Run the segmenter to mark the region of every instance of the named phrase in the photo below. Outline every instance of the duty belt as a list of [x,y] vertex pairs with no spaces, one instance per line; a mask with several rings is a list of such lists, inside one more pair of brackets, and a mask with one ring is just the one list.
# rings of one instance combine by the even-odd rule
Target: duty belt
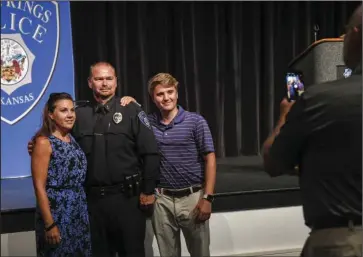
[[117,185],[110,186],[96,187],[88,187],[86,190],[87,194],[91,195],[89,196],[94,196],[103,197],[108,195],[112,195],[126,192],[123,184],[119,184]]

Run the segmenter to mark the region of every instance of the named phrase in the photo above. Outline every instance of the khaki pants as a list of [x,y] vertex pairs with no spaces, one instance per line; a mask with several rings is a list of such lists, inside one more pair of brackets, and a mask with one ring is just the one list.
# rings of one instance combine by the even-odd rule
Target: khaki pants
[[352,226],[350,227],[333,228],[325,229],[313,230],[310,235],[306,241],[302,252],[301,257],[362,257],[362,227],[357,227]]
[[167,196],[158,192],[156,194],[156,201],[154,207],[154,211],[152,219],[152,224],[159,248],[160,256],[165,257],[181,257],[181,250],[180,229],[183,233],[187,247],[191,257],[209,257],[210,255],[209,249],[210,241],[209,222],[207,221],[203,223],[196,224],[193,211],[203,194],[203,189],[188,196],[179,198]]

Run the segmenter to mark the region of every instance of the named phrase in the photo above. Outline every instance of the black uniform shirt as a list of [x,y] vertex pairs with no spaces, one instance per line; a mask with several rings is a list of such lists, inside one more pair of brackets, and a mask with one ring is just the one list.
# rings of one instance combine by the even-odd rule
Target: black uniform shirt
[[114,97],[104,105],[100,104],[95,104],[93,108],[94,109],[93,122],[93,138],[92,147],[90,155],[88,162],[89,171],[88,172],[87,183],[94,186],[103,185],[112,185],[120,181],[113,182],[113,177],[108,167],[108,163],[107,159],[108,153],[108,142],[109,138],[108,131],[111,121],[114,110],[115,101],[115,97]]
[[159,160],[157,144],[151,126],[148,121],[146,115],[138,105],[132,103],[124,107],[120,106],[120,99],[115,97],[103,106],[102,105],[86,106],[77,108],[77,118],[74,133],[75,137],[86,154],[88,163],[87,186],[104,186],[115,185],[123,183],[124,177],[141,172],[144,180],[144,184],[143,192],[148,194],[152,193],[159,178]]
[[287,122],[281,129],[270,150],[270,157],[284,167],[286,171],[293,169],[294,165],[299,165],[301,190],[305,220],[308,226],[312,226],[326,219],[353,218],[359,218],[362,214],[362,78],[361,73],[352,75],[352,77],[322,84],[310,86],[303,95],[293,106],[287,117]]

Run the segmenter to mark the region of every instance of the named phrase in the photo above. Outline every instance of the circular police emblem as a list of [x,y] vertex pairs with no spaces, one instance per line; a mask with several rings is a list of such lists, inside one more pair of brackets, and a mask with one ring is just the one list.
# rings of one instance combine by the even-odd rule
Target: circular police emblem
[[16,84],[22,80],[26,75],[28,71],[28,66],[29,66],[27,53],[26,52],[22,45],[12,39],[6,38],[1,40],[1,85],[9,86]]
[[120,123],[122,120],[122,114],[118,112],[116,112],[113,116],[113,120],[115,123],[116,124]]

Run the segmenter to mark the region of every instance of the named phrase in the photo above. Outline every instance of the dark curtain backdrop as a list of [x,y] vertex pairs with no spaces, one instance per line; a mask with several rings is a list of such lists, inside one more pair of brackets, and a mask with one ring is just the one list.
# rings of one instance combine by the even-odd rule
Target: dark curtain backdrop
[[337,37],[344,33],[344,28],[347,20],[359,2],[82,2],[72,1],[71,6],[75,72],[76,96],[78,100],[90,99],[93,95],[87,85],[89,66],[96,61],[109,61],[114,65],[119,79],[117,95],[122,96],[128,95],[136,98],[147,112],[156,110],[147,92],[147,80],[153,75],[160,72],[170,72],[180,81],[179,102],[185,109],[202,114],[208,122],[214,138],[217,156],[224,157],[243,155],[259,155],[262,142],[271,131],[279,113],[279,103],[285,93],[285,85],[284,78],[288,63],[314,41],[313,27],[316,23],[321,27],[317,38]]

